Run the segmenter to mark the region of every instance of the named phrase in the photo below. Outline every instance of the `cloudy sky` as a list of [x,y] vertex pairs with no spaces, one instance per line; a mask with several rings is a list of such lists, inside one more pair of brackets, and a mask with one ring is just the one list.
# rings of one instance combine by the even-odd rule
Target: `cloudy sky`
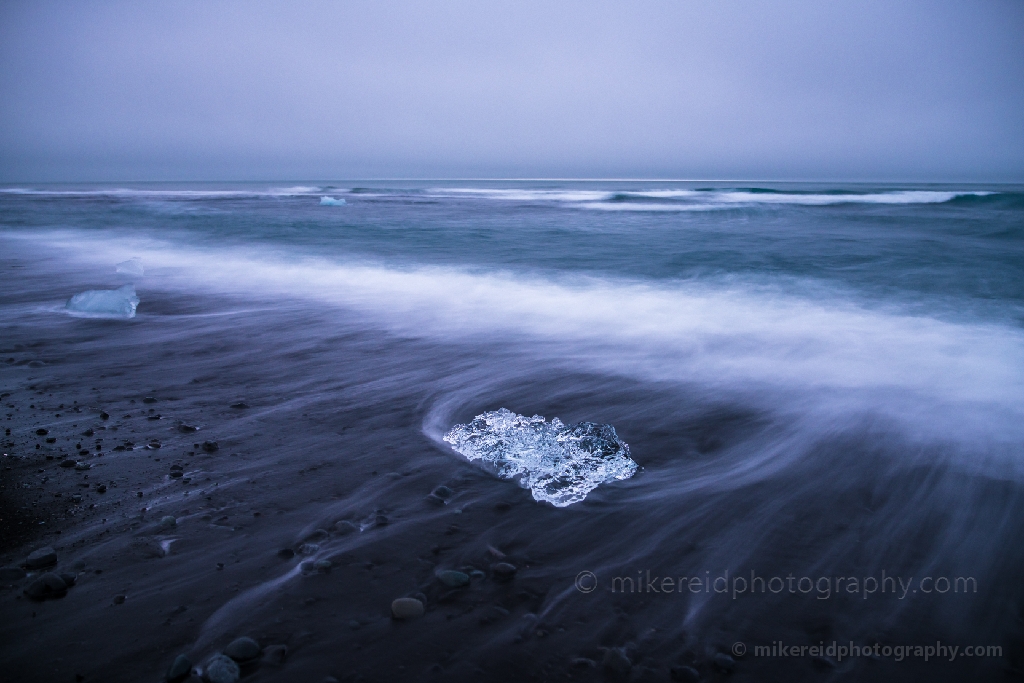
[[193,179],[273,180],[390,177],[617,177],[916,180],[1024,180],[1024,2],[1017,0],[794,1],[696,0],[622,2],[545,0],[308,2],[0,0],[0,178],[7,181]]

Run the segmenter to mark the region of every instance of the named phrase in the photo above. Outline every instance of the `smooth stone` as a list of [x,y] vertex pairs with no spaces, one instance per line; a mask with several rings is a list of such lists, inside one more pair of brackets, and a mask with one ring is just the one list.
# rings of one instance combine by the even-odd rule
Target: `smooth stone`
[[177,683],[189,676],[191,672],[192,664],[188,657],[183,654],[177,656],[169,668],[166,674],[166,680],[170,683]]
[[26,577],[26,573],[22,568],[14,566],[8,566],[0,568],[0,581],[18,581]]
[[326,540],[329,536],[328,532],[323,529],[316,529],[307,536],[305,540],[308,541],[313,542]]
[[342,520],[337,522],[334,527],[337,534],[344,535],[359,531],[359,527],[350,521],[346,520]]
[[448,487],[443,485],[439,486],[433,490],[432,495],[433,495],[441,499],[446,499],[452,496],[454,492]]
[[77,575],[70,573],[62,573],[58,575],[65,583],[69,588],[75,585],[77,581]]
[[208,662],[205,668],[204,677],[209,683],[234,683],[240,679],[240,669],[234,660],[222,654],[216,654]]
[[735,668],[735,660],[729,655],[722,653],[717,653],[712,660],[712,663],[716,669],[724,673],[731,673]]
[[492,573],[495,578],[502,581],[506,581],[512,579],[515,575],[517,571],[517,567],[509,563],[502,562],[494,564],[491,568]]
[[681,683],[699,683],[700,679],[700,673],[692,667],[688,666],[675,666],[670,669],[670,676],[672,680]]
[[258,643],[250,637],[239,637],[233,641],[224,649],[223,653],[235,661],[242,662],[248,661],[256,658],[261,654],[261,649]]
[[238,409],[246,409],[250,407],[249,405],[244,402],[240,401],[234,403],[230,405],[231,408]]
[[42,436],[48,434],[48,430],[41,428],[36,430],[36,434]]
[[280,665],[284,663],[287,657],[288,649],[286,645],[282,644],[278,644],[267,647],[264,656],[264,661],[274,665]]
[[392,602],[391,606],[392,614],[395,619],[409,619],[419,617],[424,614],[424,606],[422,602],[414,598],[398,598]]
[[75,464],[75,469],[78,471],[83,471],[91,469],[91,464],[84,462],[79,462]]
[[202,445],[202,449],[204,452],[211,453],[215,452],[219,450],[219,446],[217,442],[213,441],[205,441]]
[[596,668],[597,664],[594,660],[588,658],[582,657],[578,657],[571,660],[570,664],[575,667],[584,668]]
[[120,595],[115,595],[113,599],[113,603],[117,605],[123,604],[126,600],[126,596],[123,594],[118,594]]
[[73,459],[64,459],[60,464],[61,467],[68,468],[76,467],[79,463]]
[[158,402],[156,401],[158,400],[154,397],[150,396],[142,398],[142,402],[145,404],[150,404]]
[[48,546],[36,550],[27,557],[26,566],[31,569],[36,569],[49,566],[57,563],[57,553],[53,548]]
[[471,571],[470,570],[469,575],[471,579],[482,579],[486,577],[486,574],[480,570],[475,569]]
[[171,516],[165,516],[161,518],[160,526],[166,528],[170,528],[175,527],[177,523],[175,517]]
[[44,573],[31,582],[24,592],[30,599],[40,601],[52,598],[59,598],[64,596],[67,591],[67,584],[58,575],[51,573]]
[[609,648],[605,653],[602,662],[603,666],[618,675],[625,675],[629,673],[632,667],[632,663],[623,648]]
[[462,572],[454,570],[446,570],[438,573],[437,578],[447,586],[454,588],[461,587],[469,584],[470,578],[468,575]]
[[316,570],[322,573],[329,573],[333,565],[330,560],[317,560],[314,566]]

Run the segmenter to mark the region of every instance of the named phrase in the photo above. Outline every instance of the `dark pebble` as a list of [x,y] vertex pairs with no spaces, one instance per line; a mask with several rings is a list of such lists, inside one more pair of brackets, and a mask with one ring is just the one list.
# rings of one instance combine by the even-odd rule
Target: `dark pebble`
[[470,577],[465,573],[453,570],[445,570],[437,573],[437,578],[444,584],[452,588],[456,588],[468,585],[470,581]]
[[36,434],[42,436],[48,434],[48,430],[46,429],[40,428],[36,430]]
[[102,484],[101,484],[96,487],[96,491],[99,493],[105,493],[107,490],[107,486]]
[[597,664],[594,660],[588,658],[582,657],[578,657],[571,660],[570,664],[575,667],[582,668],[596,668]]
[[278,557],[285,559],[290,559],[295,556],[295,552],[290,548],[281,548],[277,553]]
[[8,582],[11,581],[18,581],[26,577],[26,573],[22,568],[13,566],[8,566],[0,568],[0,581]]
[[83,432],[82,435],[88,437],[90,437],[94,435],[94,430],[91,428],[89,428]]
[[670,676],[672,680],[682,683],[698,683],[700,680],[700,675],[698,671],[692,667],[688,666],[675,666],[670,669]]
[[194,432],[198,430],[198,428],[189,424],[181,423],[178,427],[179,431],[185,433],[189,433]]
[[66,459],[60,462],[60,466],[66,468],[70,468],[74,467],[78,464],[76,460],[72,459]]
[[183,654],[177,656],[169,668],[166,674],[166,680],[169,683],[177,683],[189,676],[191,672],[192,664],[188,657]]
[[240,401],[234,403],[230,405],[231,408],[238,409],[246,409],[250,407],[249,405],[244,402]]
[[142,399],[142,402],[148,404],[156,403],[157,401],[158,400],[154,397],[150,396]]
[[46,547],[40,548],[33,552],[27,557],[25,565],[30,569],[37,569],[50,566],[57,563],[57,554],[53,547]]
[[344,535],[359,531],[359,527],[351,521],[345,520],[341,520],[336,523],[334,527],[335,533],[340,535]]
[[126,600],[126,596],[122,594],[118,594],[120,595],[115,595],[113,599],[113,603],[117,605],[123,604]]
[[53,573],[44,573],[29,584],[25,591],[25,595],[31,599],[39,601],[63,597],[67,591],[67,584],[57,575]]
[[250,637],[239,637],[230,643],[223,651],[225,655],[238,662],[244,662],[252,660],[258,657],[261,653],[261,649],[258,643]]
[[213,441],[205,441],[202,445],[202,449],[204,452],[211,453],[215,452],[219,450],[219,446],[217,442]]
[[109,415],[109,414],[105,412],[100,412],[99,416],[101,420],[108,420],[110,416]]
[[454,492],[448,487],[443,485],[439,486],[433,490],[432,494],[441,499],[446,499],[452,496]]
[[65,583],[69,588],[75,585],[77,581],[77,575],[70,573],[62,573],[58,575]]
[[211,683],[233,683],[239,680],[240,676],[240,671],[238,665],[230,658],[222,654],[215,654],[207,663],[205,668],[204,677]]
[[712,660],[713,666],[719,671],[723,673],[731,673],[735,668],[736,664],[734,659],[729,655],[722,653],[717,653]]

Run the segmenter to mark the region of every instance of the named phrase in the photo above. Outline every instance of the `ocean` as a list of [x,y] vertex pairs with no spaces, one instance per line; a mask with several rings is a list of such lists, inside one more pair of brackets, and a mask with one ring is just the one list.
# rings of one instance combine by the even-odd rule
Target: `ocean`
[[[603,680],[683,680],[732,674],[736,680],[964,680],[1023,670],[1024,639],[1024,187],[997,185],[897,185],[736,182],[463,180],[229,184],[10,185],[0,188],[0,393],[4,393],[3,562],[12,566],[37,546],[49,545],[80,578],[63,599],[33,603],[10,590],[1,668],[30,680],[156,680],[179,652],[198,665],[239,634],[288,648],[287,660],[242,667],[251,680]],[[584,466],[558,430],[534,442],[501,435],[502,462],[453,448],[452,429],[505,408],[522,434],[553,424],[613,426],[617,477]],[[113,312],[67,308],[76,293],[133,287],[138,307]],[[393,619],[390,602],[402,596],[422,601],[424,617]],[[54,639],[67,645],[53,672],[40,665]]]

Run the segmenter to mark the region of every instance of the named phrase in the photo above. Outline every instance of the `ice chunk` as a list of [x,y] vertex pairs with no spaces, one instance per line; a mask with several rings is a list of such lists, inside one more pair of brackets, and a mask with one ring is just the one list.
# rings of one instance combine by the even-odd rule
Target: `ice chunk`
[[549,502],[558,508],[582,501],[588,493],[602,483],[631,478],[639,467],[630,457],[628,445],[619,440],[613,426],[586,422],[566,426],[557,417],[548,422],[541,416],[526,417],[503,408],[478,415],[471,423],[455,425],[443,438],[456,451],[472,461],[481,460],[501,478],[517,480],[525,488],[530,489],[535,500]]
[[129,284],[113,290],[90,290],[77,294],[69,299],[65,307],[69,311],[89,317],[121,318],[126,319],[136,317],[136,308],[140,301],[135,292],[134,285]]
[[332,206],[341,206],[347,203],[345,199],[341,198],[334,198],[327,196],[322,196],[320,202],[321,205]]
[[120,263],[116,264],[116,272],[119,274],[131,277],[141,278],[144,274],[144,269],[140,259],[136,257]]

